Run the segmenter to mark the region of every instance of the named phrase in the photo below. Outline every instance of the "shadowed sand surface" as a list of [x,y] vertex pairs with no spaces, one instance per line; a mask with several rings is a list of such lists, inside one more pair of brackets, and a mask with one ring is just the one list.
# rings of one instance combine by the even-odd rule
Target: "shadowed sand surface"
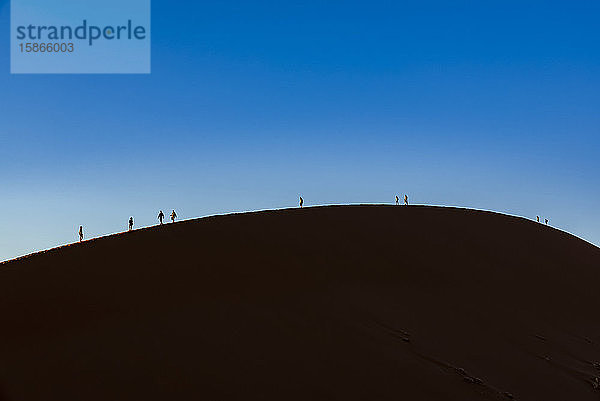
[[273,211],[211,217],[125,233],[56,249],[0,265],[0,398],[7,400],[456,400],[599,400],[600,392],[592,384],[600,372],[600,354],[600,249],[561,231],[523,219],[492,213],[462,209],[410,206],[333,206]]

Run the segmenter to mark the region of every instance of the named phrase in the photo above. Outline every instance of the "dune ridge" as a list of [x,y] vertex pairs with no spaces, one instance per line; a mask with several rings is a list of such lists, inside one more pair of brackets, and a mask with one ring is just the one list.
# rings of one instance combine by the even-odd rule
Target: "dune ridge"
[[0,361],[0,398],[4,400],[183,400],[196,399],[233,400],[398,400],[595,400],[600,397],[595,378],[600,376],[600,330],[598,286],[600,279],[600,249],[569,234],[524,219],[488,212],[443,207],[358,205],[289,209],[208,217],[114,235],[43,252],[0,264]]

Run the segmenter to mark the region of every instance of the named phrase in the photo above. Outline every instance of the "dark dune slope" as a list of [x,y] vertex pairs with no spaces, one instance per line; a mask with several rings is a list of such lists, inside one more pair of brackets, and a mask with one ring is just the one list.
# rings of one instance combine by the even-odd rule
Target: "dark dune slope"
[[497,400],[599,400],[600,393],[592,386],[600,367],[600,303],[600,249],[567,234],[523,219],[485,212],[434,207],[336,206],[219,216],[141,230],[73,245],[0,265],[0,396],[7,400]]

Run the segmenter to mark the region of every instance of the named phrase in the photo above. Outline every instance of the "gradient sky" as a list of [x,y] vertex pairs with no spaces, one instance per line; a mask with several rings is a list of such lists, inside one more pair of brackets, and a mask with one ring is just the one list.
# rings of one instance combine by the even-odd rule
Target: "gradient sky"
[[175,2],[152,1],[152,75],[10,75],[9,44],[10,14],[8,0],[0,2],[0,261],[76,240],[78,225],[83,225],[87,238],[125,230],[129,216],[135,216],[137,226],[154,225],[159,209],[187,218],[226,212],[295,206],[301,193],[307,205],[335,203],[394,203],[394,195],[407,193],[413,203],[462,206],[499,211],[535,219],[536,215],[595,244],[600,244],[600,55],[600,2],[431,1]]

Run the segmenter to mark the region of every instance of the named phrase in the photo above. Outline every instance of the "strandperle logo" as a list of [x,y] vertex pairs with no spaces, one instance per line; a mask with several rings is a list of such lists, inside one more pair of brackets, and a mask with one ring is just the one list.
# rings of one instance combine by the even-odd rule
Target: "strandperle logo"
[[139,25],[134,25],[130,18],[125,25],[109,25],[102,27],[91,25],[84,19],[81,25],[74,27],[66,25],[60,26],[39,26],[30,24],[26,26],[19,26],[16,28],[17,34],[17,40],[43,41],[72,40],[85,40],[91,47],[95,41],[100,39],[111,40],[119,40],[123,39],[132,40],[146,40],[146,27]]
[[150,0],[11,0],[11,73],[17,74],[36,73],[150,73],[151,24],[150,17]]

